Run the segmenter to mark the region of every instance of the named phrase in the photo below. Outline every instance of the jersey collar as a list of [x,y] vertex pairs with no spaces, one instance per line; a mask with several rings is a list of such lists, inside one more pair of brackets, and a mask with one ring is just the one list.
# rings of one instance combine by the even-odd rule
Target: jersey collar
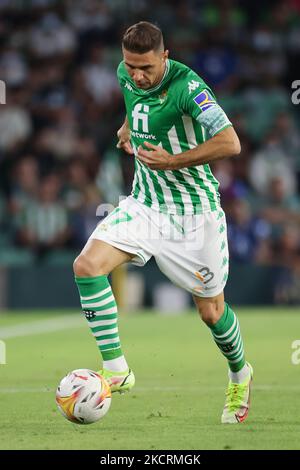
[[166,65],[164,73],[162,78],[158,85],[155,86],[155,87],[147,89],[148,90],[143,90],[145,94],[149,94],[154,92],[158,90],[162,85],[169,72],[170,68],[170,63],[168,58],[166,61]]

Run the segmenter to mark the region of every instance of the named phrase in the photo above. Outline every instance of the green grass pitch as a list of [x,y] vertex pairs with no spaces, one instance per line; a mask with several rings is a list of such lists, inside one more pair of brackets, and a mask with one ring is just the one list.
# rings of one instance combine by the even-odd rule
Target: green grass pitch
[[240,425],[221,425],[220,420],[227,380],[226,362],[212,340],[209,330],[198,318],[195,311],[176,316],[161,315],[145,311],[135,314],[120,314],[120,333],[123,349],[136,376],[136,386],[128,395],[114,394],[109,412],[99,423],[80,427],[65,420],[57,411],[54,398],[56,385],[68,371],[78,368],[99,369],[100,363],[97,347],[80,312],[21,312],[0,315],[0,338],[6,342],[7,365],[0,365],[0,398],[1,408],[0,449],[143,449],[147,450],[156,449],[300,449],[300,365],[292,365],[292,342],[300,337],[300,316],[296,309],[247,309],[237,308],[248,359],[254,366],[254,382],[252,392],[252,404],[248,419]]

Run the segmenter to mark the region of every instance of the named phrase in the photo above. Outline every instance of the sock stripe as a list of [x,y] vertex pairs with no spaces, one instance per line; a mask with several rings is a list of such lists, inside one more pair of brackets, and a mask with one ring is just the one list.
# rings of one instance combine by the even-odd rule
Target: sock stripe
[[95,311],[95,313],[97,313],[95,318],[91,320],[88,320],[88,323],[91,324],[98,320],[96,319],[102,318],[104,314],[106,315],[110,315],[114,314],[114,317],[116,317],[117,311],[117,307],[115,306],[108,309],[103,310],[103,313],[102,315],[101,313],[102,311]]
[[88,304],[84,303],[82,304],[83,308],[101,307],[106,305],[112,302],[116,303],[113,295],[112,293],[110,296],[98,302],[86,303]]
[[[111,349],[116,349],[120,348],[120,342],[116,342],[118,343],[114,343],[107,345],[101,345],[101,352],[104,351],[113,350]],[[98,345],[99,343],[99,341],[95,341],[97,342]]]
[[240,355],[241,356],[237,356],[239,357],[233,360],[232,359],[228,359],[228,362],[234,364],[239,362],[242,361],[242,360],[244,356],[244,351],[242,351]]
[[91,296],[80,296],[80,299],[86,301],[95,299],[106,294],[111,292],[111,288],[110,286],[108,287],[102,291],[99,292]]
[[103,313],[101,312],[105,313],[104,311],[108,310],[110,308],[116,307],[116,303],[114,299],[112,299],[114,300],[104,306],[100,307],[96,307],[92,309],[97,313],[100,314]]
[[226,336],[228,336],[233,330],[234,329],[235,329],[237,322],[237,318],[234,314],[234,320],[232,325],[229,330],[224,333],[225,334],[218,335],[214,333],[213,334],[215,338],[219,339],[220,338],[224,338],[225,340]]
[[[115,339],[119,341],[120,341],[118,334],[118,330],[116,333],[112,334],[108,334],[109,333],[111,333],[108,331],[109,332],[104,332],[104,333],[105,334],[96,335],[94,335],[97,340],[108,340]],[[105,333],[107,333],[106,335]]]
[[238,344],[241,337],[240,332],[239,330],[235,337],[233,337],[227,342],[226,343],[217,341],[215,342],[221,347],[223,346],[221,345],[228,343],[226,344],[230,343],[232,346],[236,346],[237,342]]
[[225,304],[224,312],[218,322],[211,327],[211,331],[216,344],[228,362],[231,371],[236,372],[242,369],[245,364],[244,350],[244,346],[242,338],[238,319],[232,310],[229,305]]
[[223,350],[223,347],[227,345],[223,343],[221,344],[219,344],[216,340],[216,343],[226,357],[234,357],[239,351],[242,345],[243,348],[243,346],[242,339],[240,333],[236,338],[234,342],[228,342],[227,344],[235,347],[233,350],[229,351]]
[[231,343],[234,339],[240,335],[240,329],[238,324],[237,327],[235,331],[232,336],[229,337],[225,340],[220,340],[216,338],[214,334],[213,335],[215,339],[216,343],[221,344],[219,345]]
[[112,293],[111,291],[103,295],[98,295],[100,296],[95,297],[95,299],[83,301],[81,300],[82,303],[89,306],[93,306],[94,303],[101,301],[106,299],[112,295]]
[[109,334],[115,330],[118,330],[117,323],[117,321],[115,324],[102,326],[98,327],[94,329],[92,329],[92,333],[95,335],[96,333],[98,336],[102,334],[105,334],[106,331],[108,335]]
[[114,361],[114,367],[120,367],[124,370],[124,364],[127,365],[122,352],[118,330],[117,307],[113,292],[106,275],[87,278],[75,277],[79,292],[81,303],[83,310],[87,310],[86,315],[89,326],[99,348],[103,361]]
[[240,334],[236,336],[234,341],[229,341],[225,343],[220,343],[217,341],[215,341],[216,343],[221,350],[223,347],[226,352],[226,346],[229,345],[232,347],[234,347],[236,349],[237,342],[238,344],[240,339],[241,339],[241,335]]
[[101,336],[107,333],[107,334],[111,334],[117,332],[118,332],[117,321],[115,325],[114,324],[101,327],[93,328],[92,327],[92,332],[94,336]]
[[226,352],[222,350],[223,354],[229,359],[233,359],[239,355],[241,350],[243,350],[243,343],[241,339],[240,337],[240,341],[238,347],[233,350],[234,351]]
[[117,320],[116,315],[114,314],[107,315],[103,314],[104,315],[99,315],[94,318],[96,319],[92,319],[94,320],[88,322],[90,327],[92,328],[96,326],[97,322],[101,320],[101,321],[114,319]]
[[239,353],[242,348],[243,350],[243,342],[241,337],[240,337],[237,347],[233,350],[228,353],[228,357],[230,357],[234,358],[234,356],[235,356]]
[[104,339],[98,340],[97,338],[97,344],[102,346],[105,345],[111,345],[111,346],[117,343],[120,344],[120,340],[118,336],[117,335],[114,339],[110,338],[108,339]]
[[98,321],[92,323],[91,328],[103,326],[110,325],[116,325],[117,323],[116,317],[115,319],[106,320],[102,320]]

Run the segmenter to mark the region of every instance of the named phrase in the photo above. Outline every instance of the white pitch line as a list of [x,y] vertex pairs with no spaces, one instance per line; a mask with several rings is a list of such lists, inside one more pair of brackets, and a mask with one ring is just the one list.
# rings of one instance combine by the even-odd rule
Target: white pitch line
[[29,323],[23,323],[16,325],[0,328],[0,340],[11,338],[28,336],[68,329],[73,328],[79,328],[84,326],[84,319],[80,315],[80,313],[77,314],[67,315],[50,319],[41,320]]
[[21,393],[53,393],[55,392],[54,388],[53,390],[48,388],[27,388],[24,387],[20,388],[0,388],[0,394]]
[[[0,394],[19,393],[54,393],[55,389],[45,387],[35,388],[30,388],[22,387],[20,388],[0,388]],[[152,393],[156,391],[159,392],[186,392],[187,388],[183,386],[181,387],[137,387],[128,395],[130,396],[135,393],[144,392]],[[287,387],[276,386],[266,385],[259,385],[255,387],[253,385],[253,391],[272,391],[278,393],[278,392],[293,391],[300,391],[300,386],[298,385]],[[204,393],[212,391],[223,391],[226,389],[220,386],[212,387],[200,387],[189,387],[188,390],[189,392]]]

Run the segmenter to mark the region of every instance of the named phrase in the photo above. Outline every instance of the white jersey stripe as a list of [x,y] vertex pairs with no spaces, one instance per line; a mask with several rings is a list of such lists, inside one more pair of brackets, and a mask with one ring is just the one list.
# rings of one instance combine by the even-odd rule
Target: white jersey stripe
[[168,132],[168,136],[172,150],[172,151],[174,155],[182,153],[181,147],[180,144],[176,130],[175,126],[173,126]]
[[[138,180],[141,190],[138,195],[138,197],[137,199],[142,203],[144,203],[146,199],[146,194],[144,189],[143,191],[144,184],[141,172],[140,166],[140,162],[137,160],[136,159],[137,164],[136,166],[135,175],[137,175]],[[134,143],[132,143],[132,145],[135,157],[136,157],[137,153],[137,149]],[[134,190],[134,185],[133,188]]]
[[196,147],[198,145],[197,142],[194,130],[192,119],[190,116],[184,115],[183,114],[182,118],[185,131],[189,147],[192,149]]
[[[209,189],[212,194],[213,192],[215,202],[218,206],[218,200],[215,188],[213,184],[207,179],[207,176],[204,168],[203,165],[201,165],[196,167],[198,171],[200,178],[205,182],[205,186]],[[206,135],[205,130],[202,125],[201,127],[200,125],[203,138],[203,142],[207,141],[206,140]]]

